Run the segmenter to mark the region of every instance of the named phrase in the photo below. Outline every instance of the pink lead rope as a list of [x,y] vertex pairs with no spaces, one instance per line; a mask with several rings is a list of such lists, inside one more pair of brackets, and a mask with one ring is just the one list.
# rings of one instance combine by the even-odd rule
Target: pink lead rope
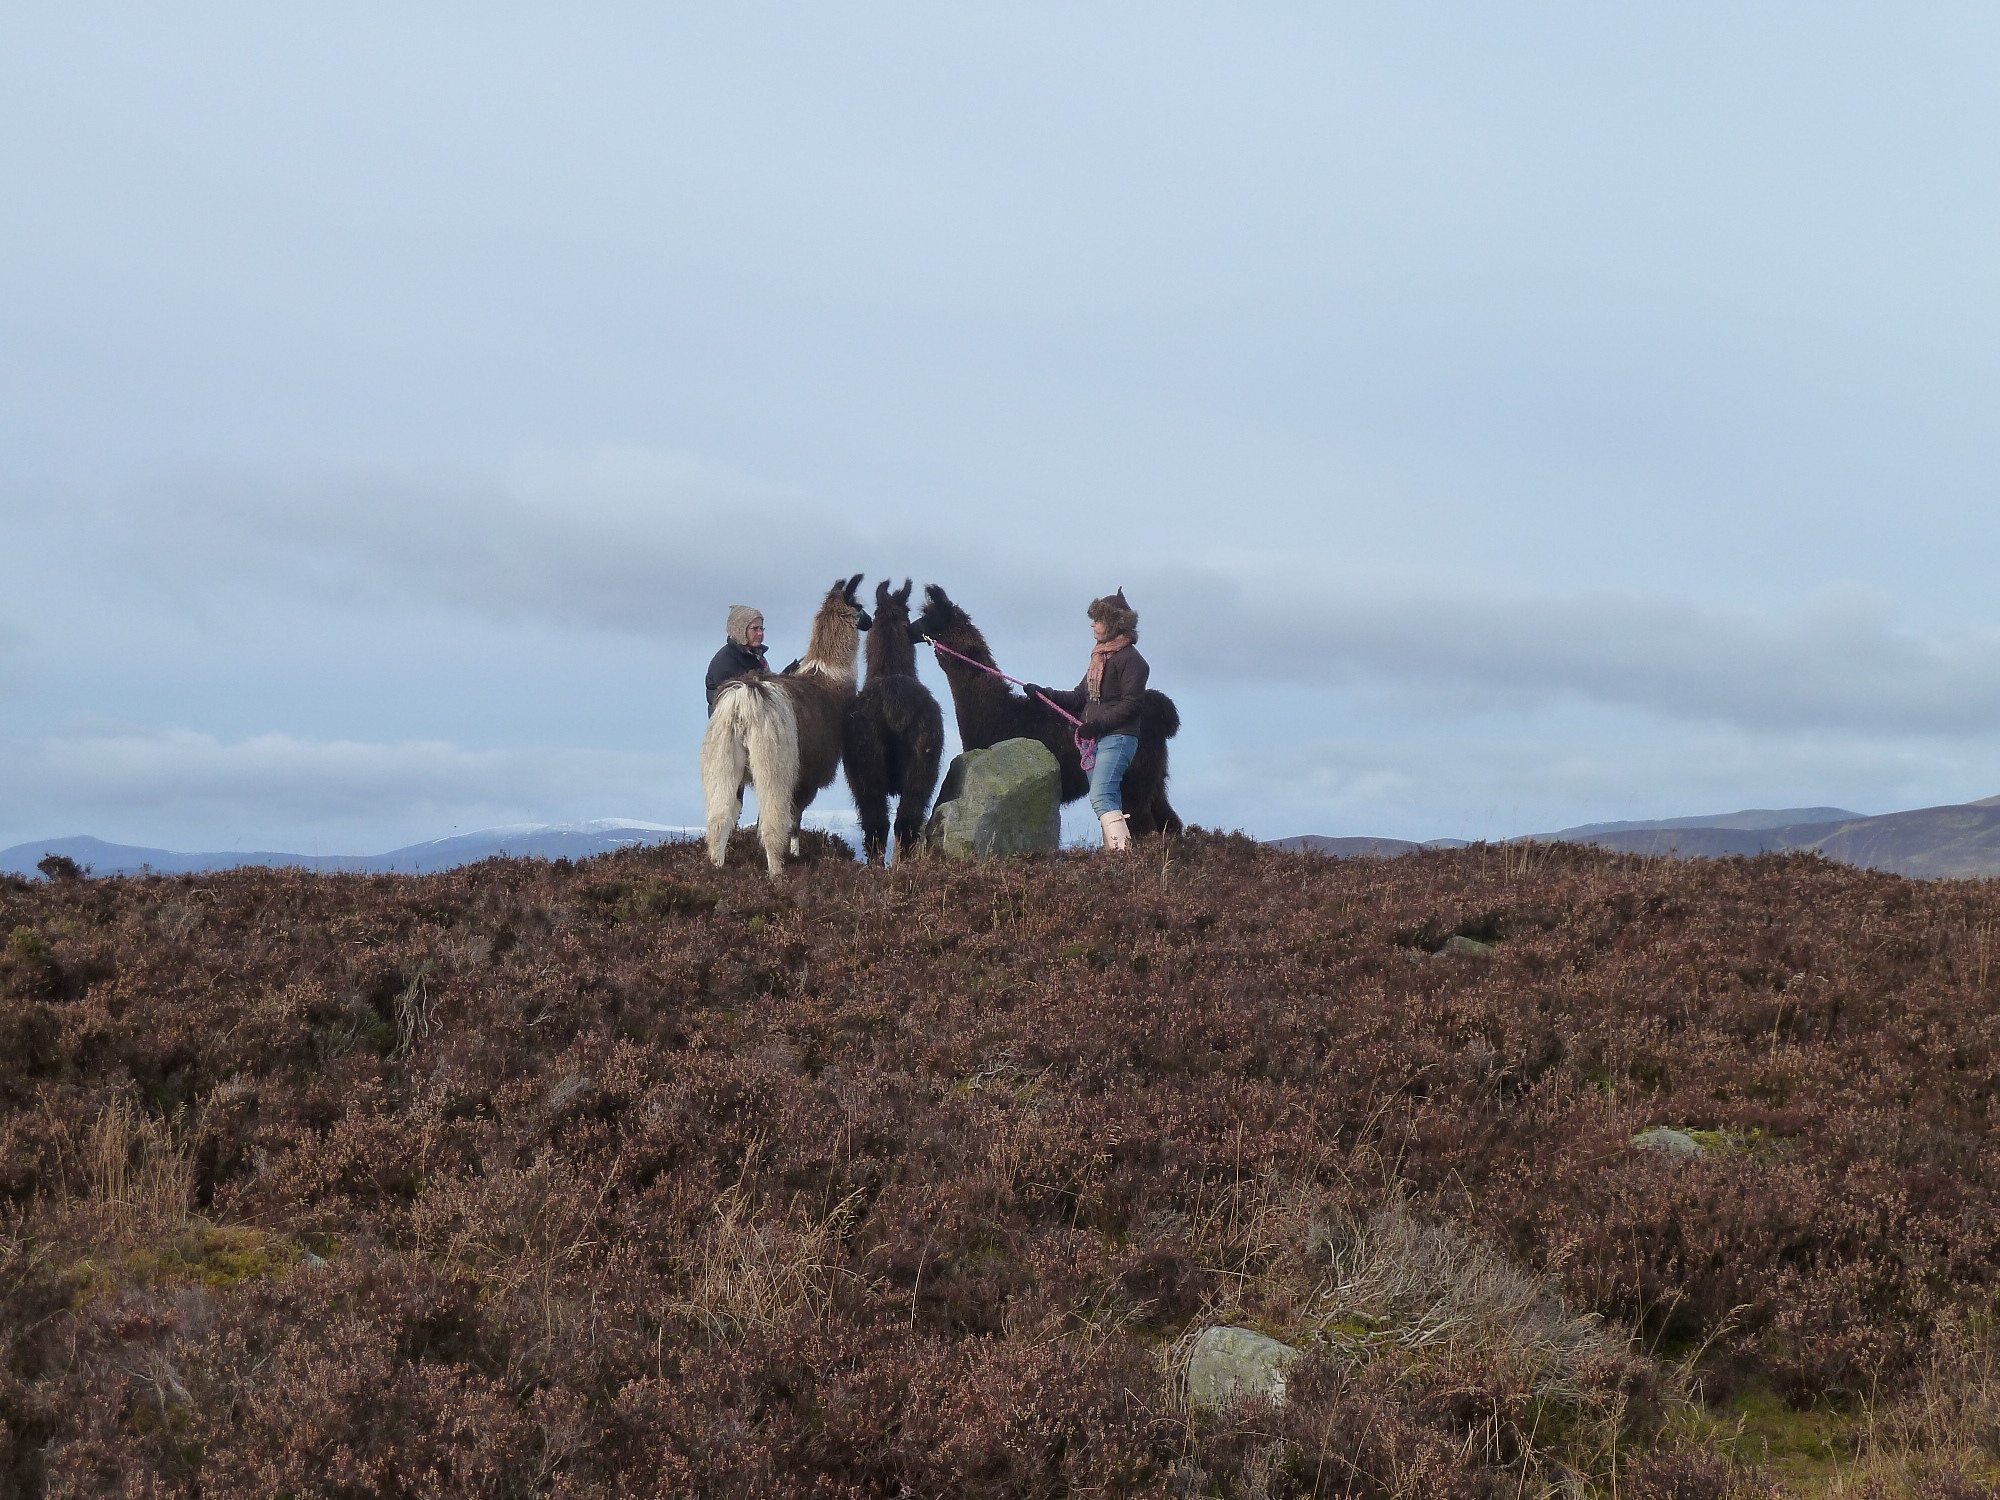
[[[1073,739],[1078,749],[1081,770],[1089,771],[1094,767],[1096,740],[1081,735],[1082,721],[1037,691],[1032,697],[1073,725]],[[946,646],[927,635],[923,637],[936,653],[947,654],[1026,690],[1030,685]]]

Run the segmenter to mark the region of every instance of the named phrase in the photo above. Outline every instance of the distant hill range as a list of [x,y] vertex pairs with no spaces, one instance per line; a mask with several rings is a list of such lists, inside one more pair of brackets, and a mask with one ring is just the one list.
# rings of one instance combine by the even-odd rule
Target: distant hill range
[[579,859],[636,845],[699,837],[702,830],[630,820],[611,819],[564,825],[532,824],[492,828],[417,844],[370,856],[308,855],[263,851],[189,853],[114,844],[90,836],[72,836],[24,843],[0,851],[0,872],[34,876],[38,862],[50,854],[65,855],[96,875],[204,873],[246,866],[290,867],[327,872],[423,874],[446,870],[494,856]]
[[1869,815],[1835,807],[1812,807],[1792,809],[1748,809],[1734,813],[1651,820],[1602,822],[1580,825],[1536,838],[1582,841],[1604,835],[1641,831],[1711,828],[1737,830],[1767,830],[1793,826],[1862,820]]
[[[1843,863],[1923,878],[1975,878],[2000,876],[2000,796],[1970,803],[1870,816],[1837,808],[1751,809],[1735,813],[1669,819],[1588,824],[1510,842],[1570,841],[1641,854],[1696,858],[1811,849]],[[1271,841],[1278,847],[1316,851],[1341,857],[1398,855],[1427,847],[1453,847],[1458,841],[1436,841],[1428,845],[1393,839],[1304,836]]]
[[1468,847],[1469,840],[1441,839],[1422,843],[1383,837],[1334,837],[1318,835],[1299,835],[1267,841],[1274,847],[1297,852],[1314,852],[1336,857],[1390,857],[1425,849],[1444,849]]

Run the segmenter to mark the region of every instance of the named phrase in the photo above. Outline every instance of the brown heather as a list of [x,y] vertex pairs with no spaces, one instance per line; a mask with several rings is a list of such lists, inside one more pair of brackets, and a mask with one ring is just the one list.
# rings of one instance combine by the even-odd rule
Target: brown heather
[[[1074,855],[985,866],[806,864],[777,892],[747,856],[717,874],[688,846],[569,864],[495,861],[436,877],[322,877],[274,871],[0,887],[0,1491],[10,1494],[389,1496],[1601,1496],[1685,1500],[1774,1492],[1951,1498],[1993,1493],[2000,1413],[1993,1321],[2000,1282],[2000,886],[1906,881],[1800,857],[1676,864],[1571,847],[1467,850],[1341,864],[1202,834],[1122,863]],[[1285,1404],[1191,1413],[1182,1397],[1191,1338],[1211,1321],[1237,1321],[1306,1347]],[[1713,1133],[1701,1160],[1633,1150],[1633,1133],[1656,1123]],[[1494,956],[1431,956],[1454,933],[1495,943]]]

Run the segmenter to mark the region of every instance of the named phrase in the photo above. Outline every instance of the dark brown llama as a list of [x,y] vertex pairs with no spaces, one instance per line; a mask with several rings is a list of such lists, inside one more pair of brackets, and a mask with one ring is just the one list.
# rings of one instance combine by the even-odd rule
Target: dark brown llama
[[860,633],[869,628],[869,617],[855,596],[862,574],[835,581],[815,616],[805,657],[781,675],[757,672],[725,682],[718,691],[701,750],[708,852],[715,866],[723,865],[729,835],[740,818],[744,785],[756,787],[759,807],[758,829],[771,877],[780,879],[786,851],[795,844],[800,817],[819,791],[832,783],[840,765],[846,714],[856,694],[855,675]]
[[886,863],[890,825],[888,798],[897,798],[894,828],[898,863],[916,851],[931,797],[936,786],[944,742],[942,715],[938,702],[917,676],[915,649],[909,634],[911,581],[906,580],[901,589],[891,594],[887,580],[877,583],[875,625],[867,640],[867,680],[847,714],[842,767],[862,825],[865,856],[869,864]]
[[[1061,799],[1068,804],[1088,794],[1088,773],[1083,770],[1070,723],[1046,707],[1015,691],[1007,681],[941,652],[937,656],[950,684],[961,741],[966,750],[984,748],[1013,737],[1037,739],[1055,753],[1061,772]],[[1150,688],[1144,695],[1138,749],[1122,781],[1122,799],[1132,835],[1182,832],[1183,823],[1167,799],[1168,752],[1166,743],[1181,727],[1173,700]],[[924,610],[908,628],[911,641],[934,640],[986,667],[997,666],[988,645],[967,614],[936,585],[926,585]]]

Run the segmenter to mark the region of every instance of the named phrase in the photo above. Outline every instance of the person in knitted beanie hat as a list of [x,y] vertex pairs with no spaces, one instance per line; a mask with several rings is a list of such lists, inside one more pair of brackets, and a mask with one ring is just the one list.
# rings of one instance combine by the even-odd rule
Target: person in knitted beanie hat
[[1112,594],[1091,601],[1086,612],[1095,639],[1084,678],[1073,692],[1028,686],[1028,698],[1045,697],[1083,719],[1082,734],[1096,738],[1095,762],[1090,772],[1090,805],[1099,816],[1106,850],[1122,851],[1130,848],[1129,820],[1122,808],[1122,779],[1138,748],[1142,702],[1149,678],[1149,665],[1137,650],[1138,616],[1123,595],[1122,586]]
[[767,670],[764,619],[762,612],[748,605],[734,605],[729,610],[726,622],[726,641],[711,660],[706,677],[706,693],[709,712],[713,712],[718,691],[725,682],[752,672]]

